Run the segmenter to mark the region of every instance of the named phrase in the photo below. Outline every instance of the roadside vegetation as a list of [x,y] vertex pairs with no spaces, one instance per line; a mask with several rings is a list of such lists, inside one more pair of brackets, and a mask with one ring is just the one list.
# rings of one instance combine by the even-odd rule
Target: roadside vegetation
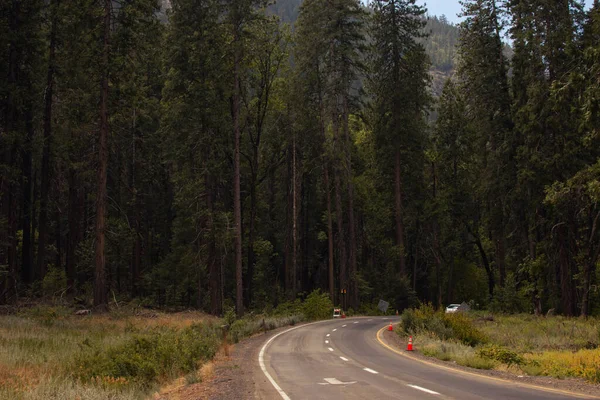
[[0,398],[17,400],[58,399],[104,400],[109,399],[144,399],[177,378],[184,377],[188,385],[203,380],[202,367],[220,351],[227,353],[231,344],[258,333],[298,323],[305,320],[316,320],[330,317],[332,306],[326,294],[315,291],[307,296],[304,302],[299,301],[283,303],[266,313],[248,314],[242,319],[237,319],[232,308],[220,319],[195,311],[186,311],[173,313],[123,306],[107,314],[78,316],[69,308],[62,306],[38,305],[14,311],[13,315],[0,316]]
[[446,361],[454,361],[460,365],[481,369],[492,369],[534,376],[550,376],[558,378],[581,378],[593,383],[600,383],[600,320],[593,318],[584,319],[555,316],[542,317],[524,314],[512,315],[491,314],[484,312],[446,314],[436,311],[429,305],[423,305],[418,308],[405,310],[402,315],[402,323],[397,332],[400,336],[412,335],[416,350],[427,356],[433,357]]

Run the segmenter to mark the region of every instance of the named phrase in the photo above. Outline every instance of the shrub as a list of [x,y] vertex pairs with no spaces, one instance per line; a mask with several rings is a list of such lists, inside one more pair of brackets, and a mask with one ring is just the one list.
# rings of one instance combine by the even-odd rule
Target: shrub
[[444,314],[444,319],[446,326],[451,329],[453,338],[460,340],[463,343],[473,347],[479,344],[487,343],[488,339],[485,335],[474,326],[471,320],[466,315],[458,313],[459,314]]
[[402,317],[402,325],[403,329],[406,334],[416,334],[420,332],[430,332],[442,340],[455,339],[469,346],[475,346],[488,341],[487,337],[473,325],[470,319],[465,314],[444,314],[440,312],[436,312],[431,305],[426,304],[416,309],[408,309],[403,312]]
[[178,331],[171,329],[157,329],[146,335],[138,335],[117,346],[107,349],[94,348],[91,352],[80,355],[75,361],[78,378],[85,382],[93,382],[104,377],[125,378],[129,381],[145,386],[149,386],[162,378],[168,378],[195,370],[199,362],[212,359],[218,349],[220,342],[217,330],[210,326],[201,324],[196,324]]
[[478,356],[489,359],[498,361],[509,366],[514,365],[520,365],[524,363],[524,359],[519,354],[504,347],[495,344],[491,344],[480,348],[477,351]]
[[474,357],[459,358],[456,360],[457,364],[472,368],[488,370],[492,369],[496,366],[496,362],[492,360],[476,356]]
[[330,317],[333,309],[333,305],[327,293],[321,293],[319,288],[308,295],[306,299],[302,305],[302,310],[304,315],[307,320],[311,320],[326,319]]
[[60,291],[65,289],[67,285],[66,273],[64,268],[58,268],[50,265],[41,285],[43,296],[53,296],[59,293]]
[[275,316],[287,316],[301,314],[302,312],[302,303],[300,299],[297,299],[292,302],[288,301],[280,304],[273,310],[271,314]]

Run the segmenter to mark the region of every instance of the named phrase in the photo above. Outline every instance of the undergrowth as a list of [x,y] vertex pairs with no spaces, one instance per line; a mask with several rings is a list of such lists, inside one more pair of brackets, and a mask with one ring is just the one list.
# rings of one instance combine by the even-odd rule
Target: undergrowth
[[416,309],[406,309],[402,315],[402,323],[398,335],[414,335],[415,348],[421,351],[424,355],[478,369],[496,369],[511,370],[522,374],[551,376],[559,378],[571,377],[584,379],[594,383],[600,383],[600,321],[592,318],[586,320],[574,318],[556,317],[538,317],[530,315],[485,315],[481,313],[468,313],[447,314],[435,311],[431,305],[424,305]]

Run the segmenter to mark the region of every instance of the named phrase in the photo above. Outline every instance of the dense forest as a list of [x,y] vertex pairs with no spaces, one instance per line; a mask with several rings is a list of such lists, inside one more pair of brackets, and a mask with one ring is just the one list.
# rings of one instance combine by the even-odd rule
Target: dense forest
[[[600,160],[600,1],[587,10],[576,0],[463,0],[464,22],[455,27],[442,18],[430,18],[414,0],[374,0],[367,6],[356,0],[280,0],[273,6],[262,0],[108,0],[10,0],[0,5],[0,304],[12,304],[27,298],[61,297],[76,302],[92,301],[98,311],[115,301],[134,299],[147,306],[196,307],[218,315],[234,307],[240,316],[247,310],[265,310],[320,288],[345,308],[367,313],[380,298],[401,309],[421,301],[437,305],[468,301],[475,307],[537,314],[553,309],[565,315],[600,314]],[[445,79],[443,90],[431,90],[441,73]],[[511,41],[511,55],[505,55],[504,31]]]

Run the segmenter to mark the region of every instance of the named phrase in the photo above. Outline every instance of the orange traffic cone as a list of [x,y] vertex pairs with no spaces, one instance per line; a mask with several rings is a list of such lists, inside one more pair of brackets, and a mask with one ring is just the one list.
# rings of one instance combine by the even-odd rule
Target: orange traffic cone
[[407,349],[405,350],[409,351],[413,351],[412,336],[410,336],[409,339],[407,347]]
[[391,321],[388,328],[388,331],[393,331],[393,327]]

